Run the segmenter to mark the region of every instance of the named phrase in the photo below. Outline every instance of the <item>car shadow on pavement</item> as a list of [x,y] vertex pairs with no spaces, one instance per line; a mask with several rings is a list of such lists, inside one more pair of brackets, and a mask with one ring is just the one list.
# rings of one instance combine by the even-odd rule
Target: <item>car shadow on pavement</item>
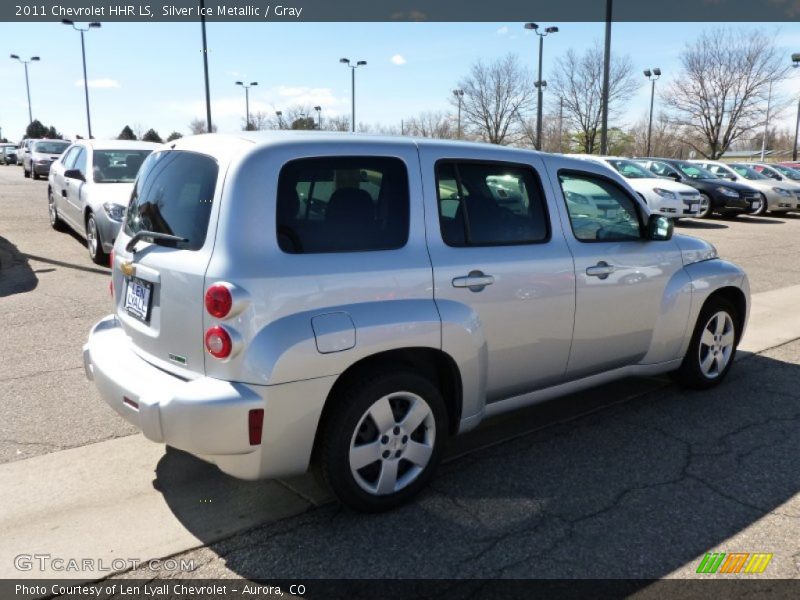
[[5,238],[0,237],[0,297],[10,296],[10,295],[28,292],[36,288],[39,280],[30,265],[27,255],[20,253],[16,246]]
[[[758,224],[767,225],[781,225],[785,224],[784,221],[774,217],[768,217],[760,216],[754,217],[742,215],[737,218],[737,222]],[[783,218],[782,216],[779,218]]]
[[[245,511],[253,498],[262,503],[274,502],[264,482],[239,482],[180,452],[170,452],[157,464],[158,486],[178,520],[209,547],[204,556],[214,556],[192,576],[211,577],[230,572],[249,579],[306,578],[661,578],[685,567],[693,573],[704,553],[717,546],[724,552],[777,552],[771,568],[776,572],[797,559],[785,553],[786,539],[781,548],[772,547],[769,533],[796,526],[800,505],[790,501],[800,490],[800,470],[797,463],[800,419],[800,350],[787,347],[738,360],[726,383],[715,389],[702,392],[683,390],[664,379],[628,380],[526,409],[508,418],[534,432],[520,435],[496,424],[494,439],[479,430],[466,436],[484,436],[476,450],[443,464],[431,485],[413,503],[391,512],[374,515],[356,514],[334,503],[215,542],[214,515],[197,502],[196,494],[218,494],[230,511]],[[757,524],[762,530],[743,542],[730,539]],[[181,480],[196,479],[195,485],[195,497],[182,491]],[[577,403],[575,415],[562,408]]]
[[730,226],[721,223],[713,222],[706,220],[688,220],[682,219],[675,222],[676,224],[676,228],[689,230],[694,229],[726,229]]

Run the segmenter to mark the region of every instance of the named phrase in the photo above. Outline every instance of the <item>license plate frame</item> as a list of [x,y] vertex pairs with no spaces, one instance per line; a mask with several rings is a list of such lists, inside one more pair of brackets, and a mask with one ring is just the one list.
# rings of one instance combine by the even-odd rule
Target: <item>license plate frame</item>
[[[140,278],[134,277],[126,277],[126,283],[124,307],[127,314],[144,323],[149,323],[151,310],[153,291],[153,284]],[[142,291],[142,295],[136,292],[137,289]]]

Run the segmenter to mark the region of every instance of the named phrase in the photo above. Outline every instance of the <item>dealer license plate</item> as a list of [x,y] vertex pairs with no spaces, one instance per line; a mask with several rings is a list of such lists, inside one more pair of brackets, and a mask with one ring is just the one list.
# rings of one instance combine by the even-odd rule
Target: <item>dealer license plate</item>
[[136,278],[128,278],[125,300],[125,308],[128,314],[144,322],[148,322],[150,315],[150,306],[152,291],[152,283]]

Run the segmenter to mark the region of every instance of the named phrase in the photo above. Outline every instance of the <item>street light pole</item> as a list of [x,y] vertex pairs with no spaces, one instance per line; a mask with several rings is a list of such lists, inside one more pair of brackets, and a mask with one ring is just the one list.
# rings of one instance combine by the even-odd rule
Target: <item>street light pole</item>
[[314,109],[317,113],[318,114],[317,123],[317,129],[321,131],[321,110],[322,110],[321,106],[315,106]]
[[543,83],[542,76],[543,54],[543,46],[544,38],[549,34],[558,32],[559,28],[554,26],[548,27],[540,32],[538,23],[527,23],[523,26],[529,30],[533,30],[539,38],[538,75],[535,85],[537,89],[537,110],[536,139],[535,146],[537,150],[541,150],[542,123],[543,117],[543,88],[547,85]]
[[772,81],[770,81],[769,86],[768,96],[768,100],[766,112],[766,117],[763,135],[762,138],[762,144],[760,156],[760,160],[763,162],[765,157],[766,147],[766,140],[768,133],[768,129],[770,114],[771,103]]
[[602,155],[606,155],[608,151],[608,115],[609,111],[610,77],[611,45],[611,29],[613,9],[613,0],[606,0],[606,16],[605,37],[604,60],[602,89],[601,108],[602,106],[601,119],[601,146],[600,151]]
[[458,106],[457,129],[457,134],[458,140],[462,138],[461,120],[462,100],[463,102],[464,91],[461,89],[456,89],[452,91],[454,95],[457,99]]
[[[798,104],[797,116],[795,133],[793,149],[792,154],[792,160],[796,162],[798,159],[798,133],[800,133],[800,98]],[[793,67],[796,68],[800,66],[800,52],[792,54]]]
[[653,119],[654,97],[655,81],[661,76],[661,72],[660,68],[654,68],[653,70],[647,69],[644,72],[645,77],[651,81],[651,97],[649,119],[647,139],[647,147],[646,156],[651,157],[651,146],[652,124]]
[[367,65],[367,62],[362,60],[357,61],[353,66],[348,58],[341,58],[339,62],[345,65],[351,69],[351,132],[355,132],[355,80],[355,71],[358,67]]
[[29,123],[33,122],[32,113],[32,108],[31,103],[29,82],[28,69],[28,63],[32,62],[36,62],[40,61],[40,57],[36,56],[30,57],[27,61],[22,59],[16,54],[11,54],[10,58],[21,62],[24,66],[26,85],[27,96],[29,116]]
[[249,131],[251,126],[249,108],[249,91],[250,87],[257,86],[259,82],[253,81],[249,85],[245,85],[243,81],[236,81],[235,84],[244,88],[245,92],[246,100],[246,127],[245,129]]
[[72,20],[66,19],[62,19],[63,24],[72,26],[76,30],[80,32],[81,38],[83,73],[87,122],[88,135],[89,139],[93,139],[91,124],[88,85],[84,33],[93,28],[100,28],[101,24],[98,22],[90,22],[86,28],[79,28]]
[[211,116],[210,93],[209,72],[208,63],[208,54],[206,30],[205,5],[205,0],[200,0],[202,46],[204,73],[205,99],[206,103],[207,133],[212,133],[212,122]]

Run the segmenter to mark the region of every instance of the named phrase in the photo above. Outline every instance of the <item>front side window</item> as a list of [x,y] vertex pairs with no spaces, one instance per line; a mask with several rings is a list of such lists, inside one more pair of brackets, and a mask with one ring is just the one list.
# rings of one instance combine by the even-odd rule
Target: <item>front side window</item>
[[282,168],[279,176],[276,209],[277,240],[282,251],[292,254],[373,251],[399,249],[407,243],[409,228],[409,189],[407,169],[403,161],[397,158],[379,157],[326,157],[300,159],[288,162]]
[[64,165],[65,169],[73,169],[74,161],[78,154],[81,148],[80,146],[74,146],[64,153],[60,159]]
[[87,159],[87,153],[84,148],[80,148],[75,158],[72,168],[77,170],[81,172],[86,177]]
[[733,168],[736,173],[746,179],[751,180],[764,180],[768,179],[766,176],[748,167],[741,165],[734,165]]
[[159,243],[181,249],[196,250],[202,247],[206,238],[218,173],[218,164],[212,157],[194,152],[167,150],[150,154],[143,164],[132,193],[125,224],[126,233],[132,236],[141,230],[178,236],[188,241],[182,242],[163,241]]
[[443,240],[449,246],[459,247],[541,243],[549,239],[549,229],[543,194],[537,177],[531,167],[509,163],[458,161],[439,161],[436,166],[437,186],[440,226]]
[[607,179],[587,173],[564,172],[559,174],[559,181],[564,195],[573,232],[577,239],[584,242],[607,241],[625,241],[641,239],[641,226],[635,200],[615,183]]
[[678,167],[685,176],[693,180],[700,179],[716,179],[719,177],[712,172],[692,163],[679,163]]

